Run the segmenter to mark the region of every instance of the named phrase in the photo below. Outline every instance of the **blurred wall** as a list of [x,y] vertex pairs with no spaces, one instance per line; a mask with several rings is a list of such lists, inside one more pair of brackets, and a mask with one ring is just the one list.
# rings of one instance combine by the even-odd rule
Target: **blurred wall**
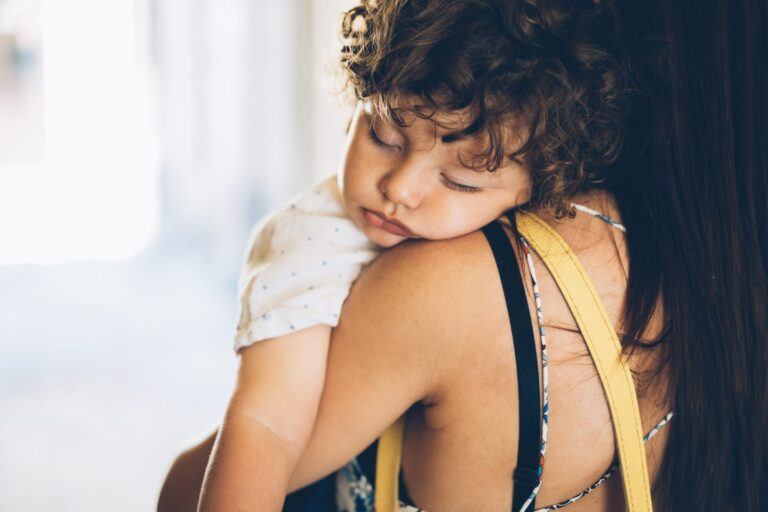
[[154,7],[154,43],[156,68],[158,73],[165,232],[169,237],[180,236],[211,238],[217,250],[215,261],[229,268],[242,256],[229,250],[241,244],[243,233],[257,218],[316,179],[335,172],[343,141],[345,119],[350,109],[335,92],[341,87],[333,77],[338,67],[340,13],[354,2],[337,0],[285,0],[280,2],[231,0],[156,0]]
[[220,422],[235,376],[237,361],[232,348],[237,312],[236,282],[250,230],[259,217],[314,181],[336,170],[350,107],[331,93],[340,87],[333,80],[340,12],[353,2],[323,0],[0,0],[0,511],[116,512],[153,510],[161,483],[174,455]]

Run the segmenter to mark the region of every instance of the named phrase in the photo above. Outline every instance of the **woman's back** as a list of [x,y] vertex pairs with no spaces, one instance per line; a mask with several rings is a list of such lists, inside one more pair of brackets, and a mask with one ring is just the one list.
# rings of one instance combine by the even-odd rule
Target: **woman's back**
[[[487,241],[480,235],[471,235],[445,250],[462,252],[472,273],[457,277],[464,296],[454,296],[456,313],[463,309],[465,315],[450,314],[453,332],[476,333],[464,342],[448,342],[432,349],[445,351],[447,371],[440,392],[410,412],[407,422],[403,459],[404,480],[411,498],[420,508],[430,511],[509,509],[511,504],[512,476],[516,464],[518,440],[518,401],[515,355],[501,283]],[[532,253],[541,295],[548,356],[549,405],[548,444],[542,486],[536,499],[537,509],[570,498],[597,480],[612,464],[616,455],[608,406],[595,367],[564,298],[544,264]],[[623,234],[602,220],[579,212],[574,219],[546,220],[570,245],[589,275],[619,334],[628,265]],[[649,432],[670,409],[662,373],[637,385],[644,432]],[[567,506],[571,511],[619,510],[623,503],[620,478],[613,478],[584,498]],[[607,193],[591,192],[573,200],[618,220],[618,213]],[[658,470],[666,440],[664,429],[647,446],[651,479]],[[637,354],[629,360],[632,371],[645,372],[655,367],[654,353]],[[522,266],[532,325],[538,325],[529,271]],[[658,336],[662,311],[659,307],[646,337]],[[540,354],[540,336],[535,328],[536,352]]]

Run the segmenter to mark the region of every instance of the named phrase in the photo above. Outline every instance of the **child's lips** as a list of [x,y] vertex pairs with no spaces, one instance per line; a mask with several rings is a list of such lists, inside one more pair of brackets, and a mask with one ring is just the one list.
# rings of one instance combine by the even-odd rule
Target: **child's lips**
[[367,222],[374,226],[382,229],[393,234],[405,237],[415,237],[415,234],[405,225],[394,219],[388,219],[380,212],[361,207],[363,215]]

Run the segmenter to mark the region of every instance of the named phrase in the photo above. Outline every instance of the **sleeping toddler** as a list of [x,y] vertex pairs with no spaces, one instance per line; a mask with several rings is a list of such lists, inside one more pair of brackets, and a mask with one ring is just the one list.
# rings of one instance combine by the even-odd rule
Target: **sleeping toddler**
[[[252,232],[246,263],[239,279],[240,313],[234,348],[242,356],[238,380],[207,469],[200,511],[240,505],[252,510],[280,510],[292,470],[312,431],[321,394],[332,327],[337,326],[344,301],[358,274],[382,251],[409,239],[448,239],[469,233],[500,217],[506,210],[527,202],[529,193],[528,174],[519,163],[506,159],[494,172],[472,168],[470,161],[484,141],[467,130],[463,117],[437,115],[427,118],[405,113],[401,124],[377,115],[370,103],[358,102],[350,125],[339,173],[318,183],[261,222]],[[236,475],[247,467],[256,485],[236,485]]]

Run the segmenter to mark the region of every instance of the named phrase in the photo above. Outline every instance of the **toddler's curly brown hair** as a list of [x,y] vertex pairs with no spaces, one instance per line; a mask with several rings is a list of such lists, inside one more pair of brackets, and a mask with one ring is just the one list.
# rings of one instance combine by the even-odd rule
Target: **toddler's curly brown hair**
[[[600,186],[621,151],[626,118],[633,91],[623,51],[621,28],[609,0],[361,0],[359,4],[343,14],[341,60],[346,82],[357,99],[370,101],[378,114],[402,126],[403,99],[410,98],[408,110],[421,118],[433,119],[436,112],[464,111],[470,114],[465,135],[487,134],[485,149],[472,160],[474,169],[494,172],[506,157],[525,164],[531,173],[531,204],[561,217],[574,215],[568,200],[579,191]],[[504,127],[517,126],[523,142],[512,149],[505,144]]]

